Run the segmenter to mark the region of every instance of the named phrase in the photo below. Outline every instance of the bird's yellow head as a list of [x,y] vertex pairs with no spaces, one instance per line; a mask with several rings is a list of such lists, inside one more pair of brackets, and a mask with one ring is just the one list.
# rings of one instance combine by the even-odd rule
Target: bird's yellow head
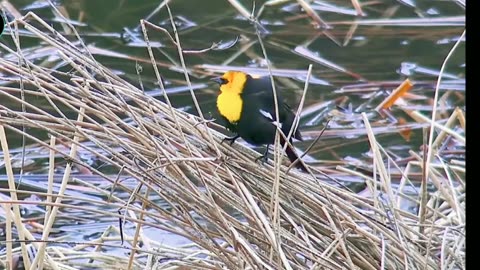
[[247,78],[248,75],[246,73],[239,71],[228,71],[221,76],[222,77],[213,78],[212,80],[216,82],[220,85],[220,91],[223,93],[236,94],[240,94],[243,92]]

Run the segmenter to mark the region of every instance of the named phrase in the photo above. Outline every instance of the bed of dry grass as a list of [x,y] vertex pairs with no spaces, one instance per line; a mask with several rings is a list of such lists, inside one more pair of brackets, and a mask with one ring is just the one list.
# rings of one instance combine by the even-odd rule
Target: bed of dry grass
[[[461,162],[446,165],[438,154],[438,147],[448,138],[464,144],[465,113],[458,108],[447,121],[439,122],[412,111],[409,115],[437,129],[428,135],[428,146],[423,153],[411,152],[417,158],[398,168],[403,173],[400,188],[392,189],[390,170],[395,164],[377,140],[366,115],[362,116],[373,157],[373,176],[339,167],[339,171],[363,179],[372,195],[368,198],[325,180],[329,177],[312,167],[309,175],[282,166],[282,155],[276,155],[273,165],[260,166],[253,161],[258,154],[240,145],[219,144],[224,135],[211,128],[215,124],[172,107],[166,94],[164,103],[148,96],[95,61],[81,41],[71,42],[58,33],[34,14],[30,13],[11,25],[40,39],[64,60],[70,72],[64,73],[30,61],[30,52],[21,50],[18,37],[10,36],[16,43],[12,48],[0,44],[5,53],[0,62],[0,99],[9,101],[8,105],[0,105],[0,141],[4,159],[1,163],[7,173],[8,187],[0,190],[8,196],[0,199],[5,215],[5,247],[0,254],[0,266],[14,265],[20,257],[28,270],[43,266],[51,269],[196,269],[465,269],[465,165]],[[22,134],[37,146],[48,151],[49,183],[47,190],[36,193],[42,201],[26,202],[17,197],[34,192],[17,188],[12,168],[7,131]],[[133,233],[120,232],[118,226],[108,227],[98,239],[68,245],[57,245],[63,240],[50,237],[56,221],[69,219],[68,209],[76,209],[93,218],[109,217],[121,219],[124,226],[133,226]],[[144,225],[191,239],[189,245],[169,246],[149,238],[143,231]],[[46,207],[41,229],[35,228],[23,220],[20,206],[28,203]],[[73,175],[72,170],[76,165],[109,182],[108,189],[102,189]],[[414,195],[403,192],[403,187],[410,184],[409,173],[415,167],[421,168],[424,178],[418,193]],[[91,191],[104,196],[104,201],[67,195],[71,182],[88,187]],[[115,173],[107,173],[79,158],[79,152],[86,153],[111,167]],[[66,160],[57,191],[53,193],[54,163]],[[403,200],[417,203],[419,210],[416,215],[401,208]],[[50,141],[32,135],[31,129],[39,130],[49,135]],[[69,204],[72,199],[83,200],[86,205],[78,206]],[[161,198],[166,204],[155,204],[152,198]],[[43,101],[41,106],[31,104],[32,99]],[[129,252],[129,256],[119,255],[118,250]],[[40,238],[31,232],[42,231]],[[153,63],[161,86],[160,74]],[[124,184],[127,177],[133,185]],[[125,199],[118,193],[129,194]],[[426,191],[429,184],[434,191]],[[188,82],[187,68],[183,65]]]

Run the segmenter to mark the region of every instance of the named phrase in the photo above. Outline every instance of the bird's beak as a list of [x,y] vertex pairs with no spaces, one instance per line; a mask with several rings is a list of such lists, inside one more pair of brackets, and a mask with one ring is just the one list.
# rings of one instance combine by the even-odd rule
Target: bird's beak
[[220,85],[227,83],[226,79],[225,79],[221,77],[217,77],[210,79],[210,80],[215,82],[219,84]]

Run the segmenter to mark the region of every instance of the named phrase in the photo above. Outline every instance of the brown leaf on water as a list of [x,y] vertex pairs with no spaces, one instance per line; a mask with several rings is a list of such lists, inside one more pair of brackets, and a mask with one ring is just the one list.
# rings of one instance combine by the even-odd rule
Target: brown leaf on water
[[413,83],[408,79],[406,79],[403,83],[388,96],[382,103],[377,106],[375,110],[379,111],[382,109],[389,109],[398,99],[402,97],[413,87]]
[[[399,129],[399,133],[405,140],[405,141],[409,142],[411,138],[412,133],[412,129],[409,127],[405,127],[400,130]],[[404,118],[399,116],[397,126],[402,126],[408,124],[407,120]]]

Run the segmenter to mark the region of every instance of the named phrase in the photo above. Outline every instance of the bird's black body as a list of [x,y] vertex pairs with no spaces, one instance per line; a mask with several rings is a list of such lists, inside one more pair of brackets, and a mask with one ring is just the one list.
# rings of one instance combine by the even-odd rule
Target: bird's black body
[[[225,122],[228,129],[237,134],[246,141],[251,144],[257,145],[268,144],[273,144],[275,139],[276,127],[274,123],[276,118],[274,98],[270,78],[266,77],[255,79],[248,75],[244,90],[240,95],[243,100],[243,107],[240,120],[234,124],[230,123],[225,117],[221,116]],[[295,116],[291,109],[283,100],[279,92],[277,92],[279,121],[283,133],[288,136],[294,120]],[[302,140],[300,133],[297,129],[291,137]],[[270,118],[261,113],[261,109],[272,117]]]
[[[287,137],[293,125],[295,115],[289,106],[284,101],[277,90],[278,110],[279,121],[276,121],[276,117],[274,95],[272,89],[271,81],[269,77],[253,78],[249,75],[241,72],[233,72],[234,74],[239,73],[246,78],[243,88],[238,94],[242,102],[240,118],[236,121],[232,121],[223,115],[219,108],[220,117],[223,121],[226,128],[237,135],[226,139],[232,142],[239,137],[243,138],[247,142],[254,145],[267,145],[267,152],[269,145],[274,143],[278,122],[280,128],[286,137]],[[287,147],[286,150],[287,155],[292,162],[299,158],[291,147]],[[290,137],[290,144],[293,138],[303,140],[300,133],[297,128]],[[230,83],[224,77],[213,79],[221,85]],[[279,136],[282,147],[285,142],[284,136]],[[298,161],[297,167],[306,170],[302,163]],[[229,88],[228,91],[237,91],[235,86],[233,90]]]

